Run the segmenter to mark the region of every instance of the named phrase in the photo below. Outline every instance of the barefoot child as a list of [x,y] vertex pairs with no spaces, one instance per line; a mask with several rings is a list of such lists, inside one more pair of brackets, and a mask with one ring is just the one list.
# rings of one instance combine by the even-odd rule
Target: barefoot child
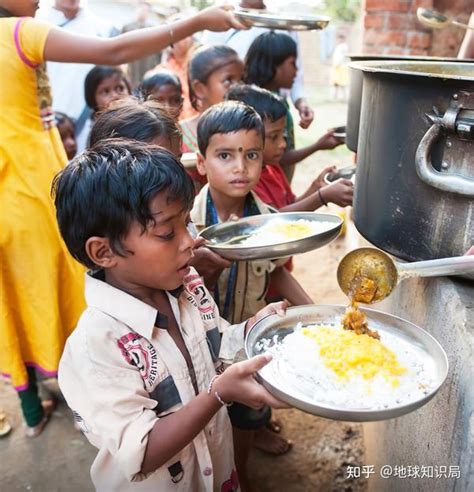
[[194,241],[187,228],[194,192],[191,180],[175,156],[161,148],[136,141],[105,140],[72,161],[56,178],[53,187],[60,231],[71,254],[91,270],[86,279],[86,307],[75,330],[68,340],[60,363],[59,384],[67,402],[86,436],[99,451],[91,470],[94,486],[98,491],[128,490],[190,491],[237,490],[238,484],[234,466],[230,426],[225,406],[237,400],[257,409],[264,404],[281,405],[254,380],[254,372],[270,359],[263,356],[223,369],[223,361],[232,362],[236,352],[242,348],[245,334],[259,318],[270,313],[284,313],[285,303],[268,306],[247,322],[232,327],[219,317],[218,309],[195,270],[189,267]]
[[[197,133],[197,127],[200,114],[213,105],[222,102],[227,91],[232,85],[242,80],[243,64],[234,50],[224,45],[213,45],[211,46],[202,46],[193,53],[188,66],[189,94],[191,104],[199,114],[191,118],[180,122],[183,134],[183,152],[198,152]],[[190,173],[198,192],[206,182],[205,177],[195,171]]]
[[[209,108],[200,118],[197,133],[199,148],[197,168],[199,172],[207,177],[208,182],[198,194],[190,217],[198,229],[237,217],[265,214],[273,212],[251,191],[260,178],[264,139],[264,128],[261,119],[253,109],[242,103],[228,101]],[[221,274],[214,289],[214,297],[224,318],[231,323],[237,323],[257,312],[265,306],[265,297],[270,280],[274,280],[279,287],[279,294],[294,305],[313,303],[309,297],[290,273],[281,266],[287,259],[275,261],[267,260],[247,262],[235,262]],[[242,405],[236,405],[229,410],[233,422],[237,471],[243,492],[252,490],[246,472],[248,455],[256,430],[266,427],[271,415],[269,407],[256,412]],[[275,454],[281,454],[289,450],[289,443],[273,433],[271,446]]]

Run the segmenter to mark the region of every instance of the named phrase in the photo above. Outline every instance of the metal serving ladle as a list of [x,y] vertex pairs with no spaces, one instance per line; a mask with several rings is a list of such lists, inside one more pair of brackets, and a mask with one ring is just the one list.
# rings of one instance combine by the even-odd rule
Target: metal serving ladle
[[427,26],[432,28],[439,29],[447,27],[451,24],[461,27],[465,29],[474,29],[474,27],[460,22],[450,18],[441,13],[437,11],[421,7],[417,9],[417,17],[419,21]]
[[359,248],[345,255],[338,265],[337,276],[338,282],[343,292],[355,301],[370,304],[378,302],[389,296],[400,280],[410,277],[429,277],[455,275],[474,273],[474,256],[464,256],[407,263],[395,262],[388,254],[374,248]]

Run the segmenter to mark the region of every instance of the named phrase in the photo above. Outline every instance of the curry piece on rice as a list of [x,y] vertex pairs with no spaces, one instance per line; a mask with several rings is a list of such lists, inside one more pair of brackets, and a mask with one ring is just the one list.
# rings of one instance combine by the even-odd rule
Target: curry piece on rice
[[345,316],[342,320],[342,325],[344,329],[354,331],[357,335],[364,334],[376,339],[380,339],[380,336],[378,332],[369,328],[367,320],[365,314],[359,310],[356,303],[352,303],[346,310]]

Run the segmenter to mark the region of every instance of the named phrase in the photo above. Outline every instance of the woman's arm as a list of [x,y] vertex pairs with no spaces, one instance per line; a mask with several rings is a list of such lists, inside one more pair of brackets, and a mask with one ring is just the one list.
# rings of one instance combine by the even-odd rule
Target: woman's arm
[[281,297],[285,298],[292,305],[298,305],[313,304],[313,301],[296,279],[284,266],[282,266],[275,269],[270,276],[272,285]]
[[52,28],[47,37],[44,52],[44,59],[48,61],[86,63],[113,65],[118,65],[144,57],[160,51],[167,46],[190,36],[196,32],[203,30],[225,31],[231,28],[241,29],[245,27],[237,21],[228,6],[222,6],[204,10],[196,15],[164,26],[140,29],[112,38],[103,38],[77,35],[58,28]]

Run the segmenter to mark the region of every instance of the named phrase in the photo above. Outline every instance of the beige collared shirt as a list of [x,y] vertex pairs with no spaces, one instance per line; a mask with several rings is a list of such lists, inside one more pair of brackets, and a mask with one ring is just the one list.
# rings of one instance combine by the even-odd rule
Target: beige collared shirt
[[[156,309],[90,274],[86,275],[86,308],[77,327],[68,340],[59,367],[59,384],[68,404],[89,441],[99,450],[91,470],[93,483],[98,491],[231,491],[236,482],[234,467],[231,427],[225,407],[221,408],[192,442],[160,468],[147,476],[140,472],[149,433],[158,419],[178,410],[196,396],[186,361],[163,325],[167,320]],[[244,324],[231,326],[219,317],[218,309],[196,271],[192,269],[185,278],[181,293],[167,293],[176,319],[194,366],[196,382],[199,392],[206,391],[210,380],[224,361],[230,362],[243,346],[244,336]]]
[[[277,260],[258,260],[247,262],[238,262],[236,275],[235,286],[231,300],[227,320],[233,323],[239,323],[250,318],[266,306],[265,296],[268,290],[271,272],[277,267],[283,265],[289,258],[285,258]],[[207,198],[210,186],[205,185],[196,197],[191,214],[191,219],[194,225],[199,232],[206,227],[206,220]],[[219,312],[224,316],[224,304],[229,281],[230,267],[224,270],[218,279],[219,301]],[[273,208],[266,204],[254,193],[250,192],[261,215],[276,212]]]

